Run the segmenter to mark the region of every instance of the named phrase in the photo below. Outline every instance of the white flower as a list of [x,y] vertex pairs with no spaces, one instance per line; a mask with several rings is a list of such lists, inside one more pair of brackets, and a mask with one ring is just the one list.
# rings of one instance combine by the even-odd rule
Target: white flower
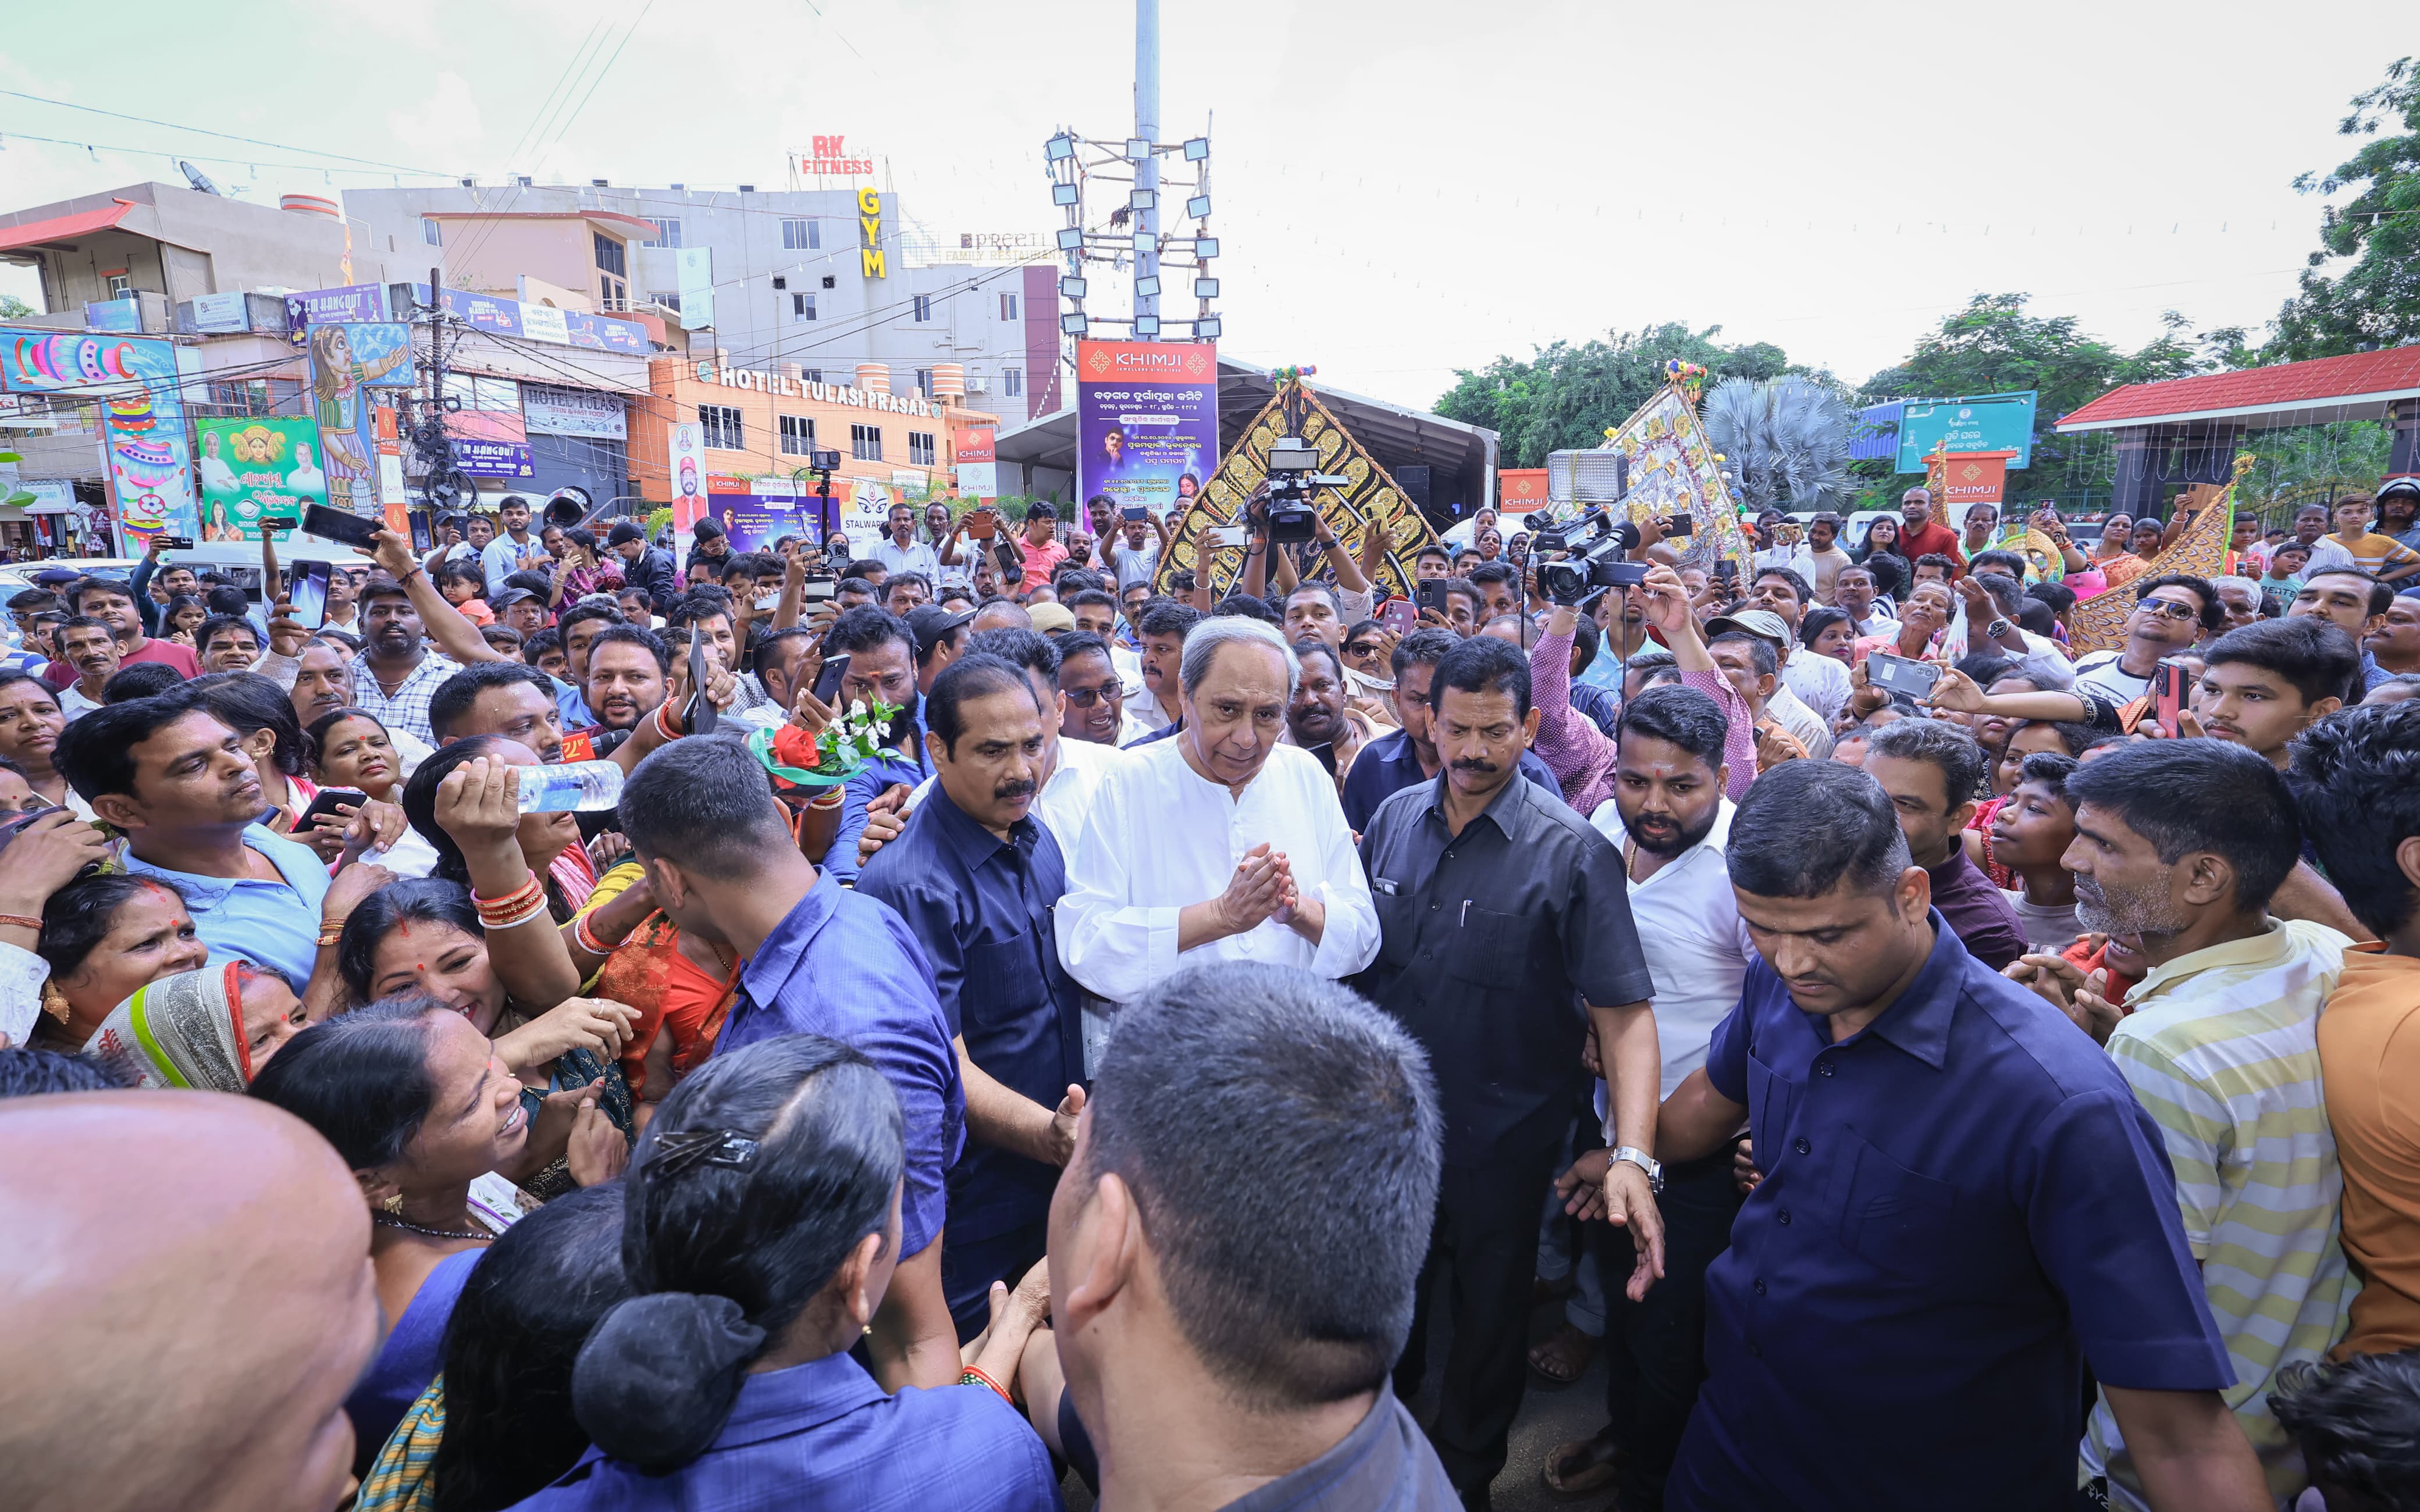
[[850,704],[848,712],[851,717],[857,719],[861,719],[865,717],[868,712],[865,704],[862,700],[853,700]]

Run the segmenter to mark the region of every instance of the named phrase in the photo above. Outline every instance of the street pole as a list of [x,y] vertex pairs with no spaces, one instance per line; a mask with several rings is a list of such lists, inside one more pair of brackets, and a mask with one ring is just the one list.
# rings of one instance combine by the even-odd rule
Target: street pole
[[[1135,100],[1136,136],[1156,145],[1159,131],[1159,0],[1136,0],[1136,49]],[[1140,293],[1141,280],[1157,278],[1160,265],[1156,243],[1160,223],[1157,202],[1159,173],[1157,155],[1155,150],[1135,165],[1135,187],[1152,193],[1151,208],[1139,212],[1138,228],[1150,236],[1153,250],[1137,254],[1134,264],[1137,290],[1132,303],[1135,316],[1158,316],[1159,299]]]

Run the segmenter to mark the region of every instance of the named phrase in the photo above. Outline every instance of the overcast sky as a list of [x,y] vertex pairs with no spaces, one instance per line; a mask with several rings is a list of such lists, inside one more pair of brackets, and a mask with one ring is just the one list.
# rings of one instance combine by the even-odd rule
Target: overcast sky
[[[2315,243],[2320,200],[2289,185],[2353,150],[2335,131],[2348,101],[2412,45],[2409,0],[2344,0],[2223,19],[2146,0],[1938,8],[1873,4],[1440,4],[1428,0],[1164,0],[1163,140],[1210,131],[1227,349],[1262,363],[1313,363],[1331,385],[1422,406],[1491,357],[1676,318],[1863,380],[1972,293],[2016,290],[2128,347],[2150,338],[2170,307],[2201,325],[2265,323]],[[912,222],[934,236],[1053,229],[1040,147],[1057,126],[1115,138],[1132,128],[1131,1],[738,0],[709,6],[644,0],[225,1],[210,8],[126,0],[79,43],[0,52],[0,87],[163,120],[150,126],[0,95],[0,204],[15,208],[178,173],[162,151],[186,155],[247,198],[396,181],[290,148],[495,179],[519,171],[554,181],[781,187],[785,151],[829,132],[882,160]],[[0,291],[39,300],[26,270],[0,267]],[[540,110],[567,73],[576,112]],[[255,147],[178,129],[196,127],[287,146]],[[25,136],[145,149],[94,154]]]

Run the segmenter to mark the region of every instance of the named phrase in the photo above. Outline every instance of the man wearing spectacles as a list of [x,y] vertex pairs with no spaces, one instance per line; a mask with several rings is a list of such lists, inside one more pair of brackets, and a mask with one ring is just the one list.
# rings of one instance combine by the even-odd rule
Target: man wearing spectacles
[[1125,689],[1109,643],[1098,634],[1081,630],[1061,637],[1057,643],[1062,657],[1056,682],[1064,704],[1060,726],[1063,738],[1117,747],[1145,733],[1125,712]]
[[2152,675],[2162,658],[2187,652],[2206,631],[2223,623],[2226,609],[2210,581],[2190,574],[2168,573],[2139,579],[2133,585],[2137,603],[2126,621],[2126,644],[2118,651],[2094,653],[2076,663],[2075,687],[2122,705],[2147,696]]

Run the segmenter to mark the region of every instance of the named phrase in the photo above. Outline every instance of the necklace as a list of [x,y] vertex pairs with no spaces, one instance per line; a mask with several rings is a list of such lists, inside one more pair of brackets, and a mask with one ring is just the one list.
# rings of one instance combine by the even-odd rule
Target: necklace
[[449,1231],[425,1227],[384,1213],[372,1213],[376,1223],[430,1237],[446,1240],[467,1240],[491,1242],[495,1236],[487,1232],[474,1230],[466,1232]]

